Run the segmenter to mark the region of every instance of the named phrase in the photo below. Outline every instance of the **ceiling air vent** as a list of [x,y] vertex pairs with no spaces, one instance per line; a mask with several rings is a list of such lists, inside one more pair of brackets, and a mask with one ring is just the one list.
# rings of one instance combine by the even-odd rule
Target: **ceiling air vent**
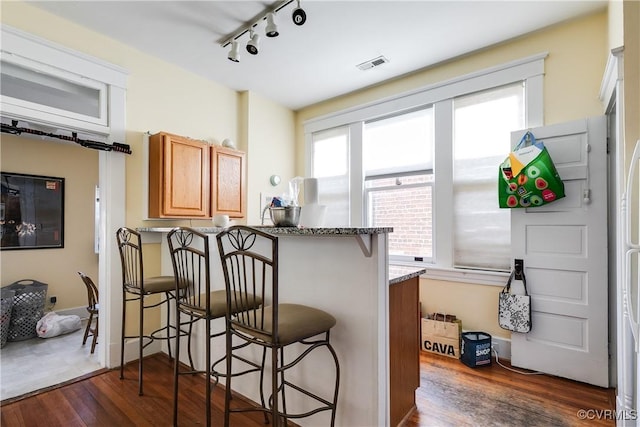
[[367,70],[381,65],[390,61],[387,58],[383,56],[379,56],[379,57],[366,61],[356,66],[361,70]]

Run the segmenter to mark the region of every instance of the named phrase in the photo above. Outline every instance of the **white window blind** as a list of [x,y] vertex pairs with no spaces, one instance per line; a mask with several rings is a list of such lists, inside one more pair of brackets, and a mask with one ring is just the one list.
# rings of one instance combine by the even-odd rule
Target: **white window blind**
[[319,203],[328,206],[325,221],[325,226],[350,226],[349,150],[349,127],[346,126],[313,133],[312,138],[312,163],[313,177],[318,178],[318,185]]
[[473,268],[509,270],[510,264],[510,213],[508,209],[499,209],[497,198],[497,187],[498,167],[510,151],[510,131],[525,127],[524,88],[522,82],[461,97],[454,98],[453,190],[454,194],[453,206],[454,228],[454,266],[460,268]]

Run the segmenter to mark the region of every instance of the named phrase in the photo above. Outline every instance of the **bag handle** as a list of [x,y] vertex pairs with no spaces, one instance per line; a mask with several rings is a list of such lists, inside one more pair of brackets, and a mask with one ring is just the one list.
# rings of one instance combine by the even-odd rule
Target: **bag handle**
[[[511,283],[515,276],[516,272],[516,270],[512,271],[508,280],[505,286],[501,292],[505,294],[509,294],[510,292]],[[526,284],[526,278],[524,272],[525,271],[520,271],[519,274],[523,283],[524,287],[525,294],[523,295],[528,296],[528,292]]]
[[522,137],[518,144],[514,147],[513,151],[517,151],[520,148],[527,146],[536,145],[537,143],[535,136],[529,131],[527,131]]

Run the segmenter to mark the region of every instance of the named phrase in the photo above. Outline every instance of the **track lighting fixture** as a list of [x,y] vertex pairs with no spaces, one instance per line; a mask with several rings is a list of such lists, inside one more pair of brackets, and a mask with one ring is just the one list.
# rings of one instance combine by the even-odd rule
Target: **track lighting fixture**
[[275,22],[275,14],[272,12],[267,15],[267,25],[265,29],[265,33],[267,37],[276,37],[279,35],[278,28]]
[[250,54],[254,55],[258,54],[258,50],[259,46],[260,36],[251,29],[250,32],[250,40],[247,42],[246,49]]
[[240,55],[238,49],[238,40],[246,34],[249,34],[249,39],[246,44],[246,50],[252,55],[257,55],[259,51],[259,47],[260,37],[255,30],[262,20],[266,20],[265,35],[270,38],[279,36],[279,31],[276,22],[276,14],[295,1],[297,6],[292,13],[292,19],[295,25],[301,26],[305,23],[307,18],[306,13],[300,6],[301,0],[280,0],[277,6],[268,8],[258,15],[246,22],[251,24],[239,28],[220,42],[220,44],[224,49],[231,44],[231,49],[228,54],[228,59],[234,62],[239,62]]
[[293,10],[292,15],[292,19],[295,25],[302,26],[306,21],[306,13],[300,6],[300,0],[297,0],[297,5],[296,9]]
[[228,59],[232,61],[233,62],[239,62],[238,42],[234,40],[234,41],[231,42],[232,47],[228,55]]

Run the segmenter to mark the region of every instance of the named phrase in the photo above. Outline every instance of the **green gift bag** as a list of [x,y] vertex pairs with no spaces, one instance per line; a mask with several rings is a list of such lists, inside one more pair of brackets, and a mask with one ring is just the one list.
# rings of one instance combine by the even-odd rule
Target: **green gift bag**
[[564,185],[546,148],[542,142],[537,141],[531,132],[527,132],[514,149],[499,167],[498,188],[499,208],[524,208],[541,206],[565,197]]

